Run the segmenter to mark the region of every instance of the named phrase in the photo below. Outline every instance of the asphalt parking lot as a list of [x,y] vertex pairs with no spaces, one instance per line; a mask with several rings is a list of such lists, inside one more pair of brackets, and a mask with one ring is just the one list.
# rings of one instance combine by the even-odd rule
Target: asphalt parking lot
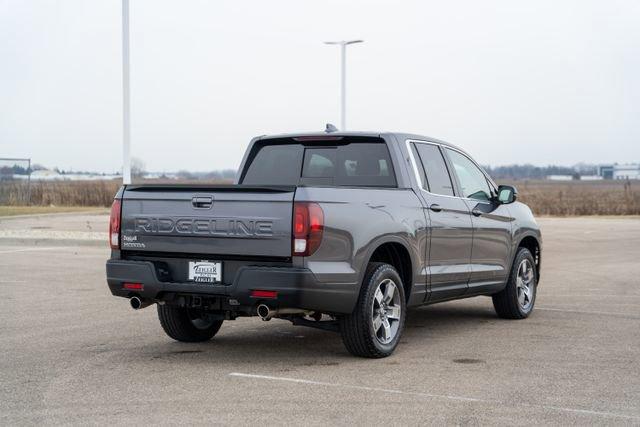
[[543,273],[534,314],[525,321],[506,321],[496,318],[490,299],[482,297],[411,310],[401,344],[393,356],[379,361],[350,357],[337,334],[294,326],[283,320],[263,322],[256,318],[226,322],[215,340],[197,345],[172,342],[160,329],[154,307],[133,312],[126,300],[112,297],[105,283],[106,215],[72,215],[0,219],[0,425],[44,423],[103,424],[165,423],[202,424],[476,424],[640,424],[640,218],[610,218],[540,219],[544,234]]

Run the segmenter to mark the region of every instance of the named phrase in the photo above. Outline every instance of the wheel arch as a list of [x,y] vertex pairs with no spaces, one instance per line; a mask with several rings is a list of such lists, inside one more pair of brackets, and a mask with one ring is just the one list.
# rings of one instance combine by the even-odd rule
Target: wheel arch
[[[529,250],[533,256],[536,268],[536,274],[538,283],[540,279],[541,265],[541,245],[539,239],[534,234],[529,234],[524,236],[519,240],[517,248],[525,248]],[[514,259],[517,253],[517,249],[514,255]]]
[[402,280],[405,293],[405,298],[408,303],[413,286],[414,270],[416,263],[415,258],[405,242],[398,238],[394,239],[390,238],[379,241],[372,245],[362,269],[363,272],[360,278],[360,287],[361,287],[364,274],[368,264],[372,262],[383,262],[392,265],[398,272]]

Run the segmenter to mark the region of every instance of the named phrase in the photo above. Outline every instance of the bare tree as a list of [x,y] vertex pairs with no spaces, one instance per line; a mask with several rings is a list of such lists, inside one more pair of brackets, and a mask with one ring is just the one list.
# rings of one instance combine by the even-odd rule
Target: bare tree
[[137,178],[142,178],[146,173],[145,167],[146,168],[145,164],[141,159],[134,157],[131,160],[131,171],[132,177]]

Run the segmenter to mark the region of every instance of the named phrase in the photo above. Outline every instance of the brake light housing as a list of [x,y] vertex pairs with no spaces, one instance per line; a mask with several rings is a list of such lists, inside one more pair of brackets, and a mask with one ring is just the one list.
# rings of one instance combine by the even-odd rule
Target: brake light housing
[[121,215],[121,199],[114,199],[111,209],[110,215],[109,230],[109,241],[111,249],[120,249],[120,241]]
[[324,226],[324,214],[322,209],[319,204],[312,202],[294,202],[294,208],[292,226],[292,250],[294,255],[299,256],[309,256],[316,252],[321,244]]

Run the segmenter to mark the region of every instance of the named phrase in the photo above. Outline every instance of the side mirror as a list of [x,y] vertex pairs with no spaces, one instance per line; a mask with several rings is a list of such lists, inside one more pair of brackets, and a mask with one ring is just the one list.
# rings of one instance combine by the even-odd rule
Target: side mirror
[[498,201],[502,204],[509,204],[515,202],[517,199],[517,195],[518,193],[516,188],[512,186],[506,185],[500,185],[498,191]]

